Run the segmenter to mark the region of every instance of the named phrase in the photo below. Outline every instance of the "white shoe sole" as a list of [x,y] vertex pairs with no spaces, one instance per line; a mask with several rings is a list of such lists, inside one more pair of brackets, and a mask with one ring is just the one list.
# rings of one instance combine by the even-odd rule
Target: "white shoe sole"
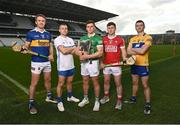
[[84,105],[80,105],[78,104],[79,107],[83,107],[88,104],[89,104],[89,101],[87,101]]
[[109,99],[104,102],[103,103],[100,101],[101,104],[104,104],[110,101],[110,99]]
[[73,100],[72,100],[68,98],[67,98],[67,101],[70,102],[75,102],[76,103],[80,101],[81,100],[75,100],[77,101]]
[[56,103],[55,104],[58,102],[56,101],[45,99],[46,102]]

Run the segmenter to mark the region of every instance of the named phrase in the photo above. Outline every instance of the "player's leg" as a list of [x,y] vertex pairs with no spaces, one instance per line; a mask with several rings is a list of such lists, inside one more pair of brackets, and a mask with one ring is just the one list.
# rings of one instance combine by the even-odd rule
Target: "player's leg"
[[92,78],[91,76],[94,88],[95,100],[95,102],[94,106],[93,111],[99,111],[100,104],[99,99],[100,91],[100,87],[98,77],[100,76],[93,76]]
[[78,104],[79,107],[83,107],[87,104],[89,103],[88,95],[89,85],[89,74],[87,66],[87,63],[81,63],[81,73],[83,81],[83,91],[84,97],[82,101]]
[[46,62],[42,64],[44,64],[43,70],[44,80],[44,85],[46,89],[47,93],[47,95],[45,101],[48,102],[56,103],[56,102],[53,98],[51,91],[51,66],[50,62]]
[[31,83],[29,89],[29,108],[30,114],[36,114],[37,112],[37,110],[35,106],[35,102],[34,100],[36,88],[39,80],[43,65],[42,67],[42,63],[39,63],[31,62]]
[[79,102],[79,99],[75,98],[72,93],[72,84],[74,76],[75,70],[76,69],[73,69],[68,71],[68,76],[66,80],[67,86],[67,101],[75,102]]
[[62,99],[62,95],[63,87],[66,77],[64,76],[59,75],[58,79],[57,92],[57,106],[59,111],[63,112],[64,110],[63,102]]
[[121,110],[122,106],[122,96],[123,90],[121,80],[121,74],[117,75],[114,75],[114,79],[116,87],[117,95],[117,100],[116,104],[115,109],[120,110]]
[[99,78],[98,80],[99,76],[99,61],[98,60],[94,60],[94,61],[91,62],[93,63],[89,63],[88,68],[89,73],[93,83],[94,88],[95,100],[93,111],[99,111],[100,105],[99,99],[100,91]]
[[121,82],[121,76],[122,72],[121,67],[111,67],[111,70],[114,77],[114,80],[116,88],[117,96],[117,100],[115,108],[117,110],[121,110],[122,106],[122,94],[123,90]]
[[83,107],[87,104],[89,103],[88,95],[89,85],[89,76],[82,76],[83,80],[83,91],[84,97],[82,101],[78,104],[79,107]]
[[131,75],[132,79],[132,85],[133,83],[132,88],[132,95],[130,99],[130,103],[136,103],[138,90],[139,86],[139,76],[137,75],[132,75],[134,74]]
[[100,100],[101,104],[106,104],[104,103],[109,102],[109,94],[110,84],[110,80],[112,72],[111,67],[106,67],[103,69],[104,79],[104,95],[102,99]]
[[31,84],[29,90],[29,106],[30,114],[36,114],[37,112],[37,110],[35,106],[35,102],[34,98],[37,84],[38,84],[39,79],[40,75],[38,74],[32,73],[31,76]]
[[145,106],[144,113],[146,114],[150,114],[151,110],[151,104],[150,97],[151,93],[150,88],[148,84],[149,76],[145,76],[141,77],[141,78],[144,91],[145,101]]

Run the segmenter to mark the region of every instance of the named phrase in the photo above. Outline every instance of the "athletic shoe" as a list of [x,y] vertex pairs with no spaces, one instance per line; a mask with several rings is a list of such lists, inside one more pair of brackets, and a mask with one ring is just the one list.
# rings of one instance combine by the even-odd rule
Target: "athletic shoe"
[[89,101],[88,98],[84,98],[78,105],[80,107],[84,107],[87,103],[88,105]]
[[37,114],[37,109],[35,108],[35,104],[34,103],[30,103],[29,106],[29,110],[30,114]]
[[147,103],[144,108],[144,114],[146,115],[150,115],[151,111],[151,105],[147,105]]
[[110,101],[109,97],[108,96],[104,96],[100,101],[101,104],[104,104]]
[[115,107],[115,110],[121,110],[122,108],[122,103],[117,103]]
[[79,102],[80,100],[72,96],[70,97],[71,98],[67,97],[67,101],[72,102]]
[[59,102],[57,105],[59,111],[63,112],[65,110],[62,102]]
[[132,104],[136,104],[136,99],[130,98],[129,100],[125,100],[124,103]]
[[100,106],[100,102],[99,101],[95,101],[95,102],[94,106],[93,111],[99,111]]
[[47,96],[45,100],[46,102],[57,103],[57,101],[52,98],[54,97],[50,96]]

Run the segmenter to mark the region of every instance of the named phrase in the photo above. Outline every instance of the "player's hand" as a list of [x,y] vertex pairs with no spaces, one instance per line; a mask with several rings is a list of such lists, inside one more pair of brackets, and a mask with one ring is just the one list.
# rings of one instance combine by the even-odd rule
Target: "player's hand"
[[55,62],[54,61],[54,59],[53,55],[49,55],[48,57],[49,61]]
[[100,63],[100,69],[104,69],[105,67],[104,63]]
[[89,55],[86,53],[88,52],[84,52],[84,53],[81,57],[82,61],[83,60],[89,59]]
[[26,46],[22,46],[21,51],[22,54],[27,54],[28,52],[28,48]]

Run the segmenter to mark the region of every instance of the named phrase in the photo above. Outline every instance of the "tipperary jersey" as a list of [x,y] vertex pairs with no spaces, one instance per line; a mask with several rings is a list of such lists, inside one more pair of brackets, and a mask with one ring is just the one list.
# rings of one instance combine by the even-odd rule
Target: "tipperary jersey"
[[[134,36],[134,37],[130,39],[130,43],[128,44],[132,44],[132,48],[140,48],[144,45],[148,45],[150,46],[152,45],[151,40],[152,42],[152,37],[149,35],[145,34],[142,36]],[[149,54],[149,50],[143,55],[136,55],[136,61],[135,65],[142,66],[148,66],[149,64],[148,58]]]
[[[30,42],[30,46],[32,51],[35,52],[36,52],[45,56],[49,56],[49,49],[51,40],[51,36],[50,33],[44,30],[43,32],[38,31],[36,27],[35,29],[32,30],[27,33],[26,40],[28,42]],[[45,62],[49,61],[48,59],[41,57],[32,55],[32,62]]]
[[123,39],[119,36],[116,36],[112,38],[109,38],[108,36],[104,36],[106,37],[103,37],[103,41],[104,53],[105,51],[104,56],[104,62],[103,60],[104,64],[107,64],[116,63],[120,62],[121,54],[121,48],[125,48],[125,44],[124,46],[125,43]]

